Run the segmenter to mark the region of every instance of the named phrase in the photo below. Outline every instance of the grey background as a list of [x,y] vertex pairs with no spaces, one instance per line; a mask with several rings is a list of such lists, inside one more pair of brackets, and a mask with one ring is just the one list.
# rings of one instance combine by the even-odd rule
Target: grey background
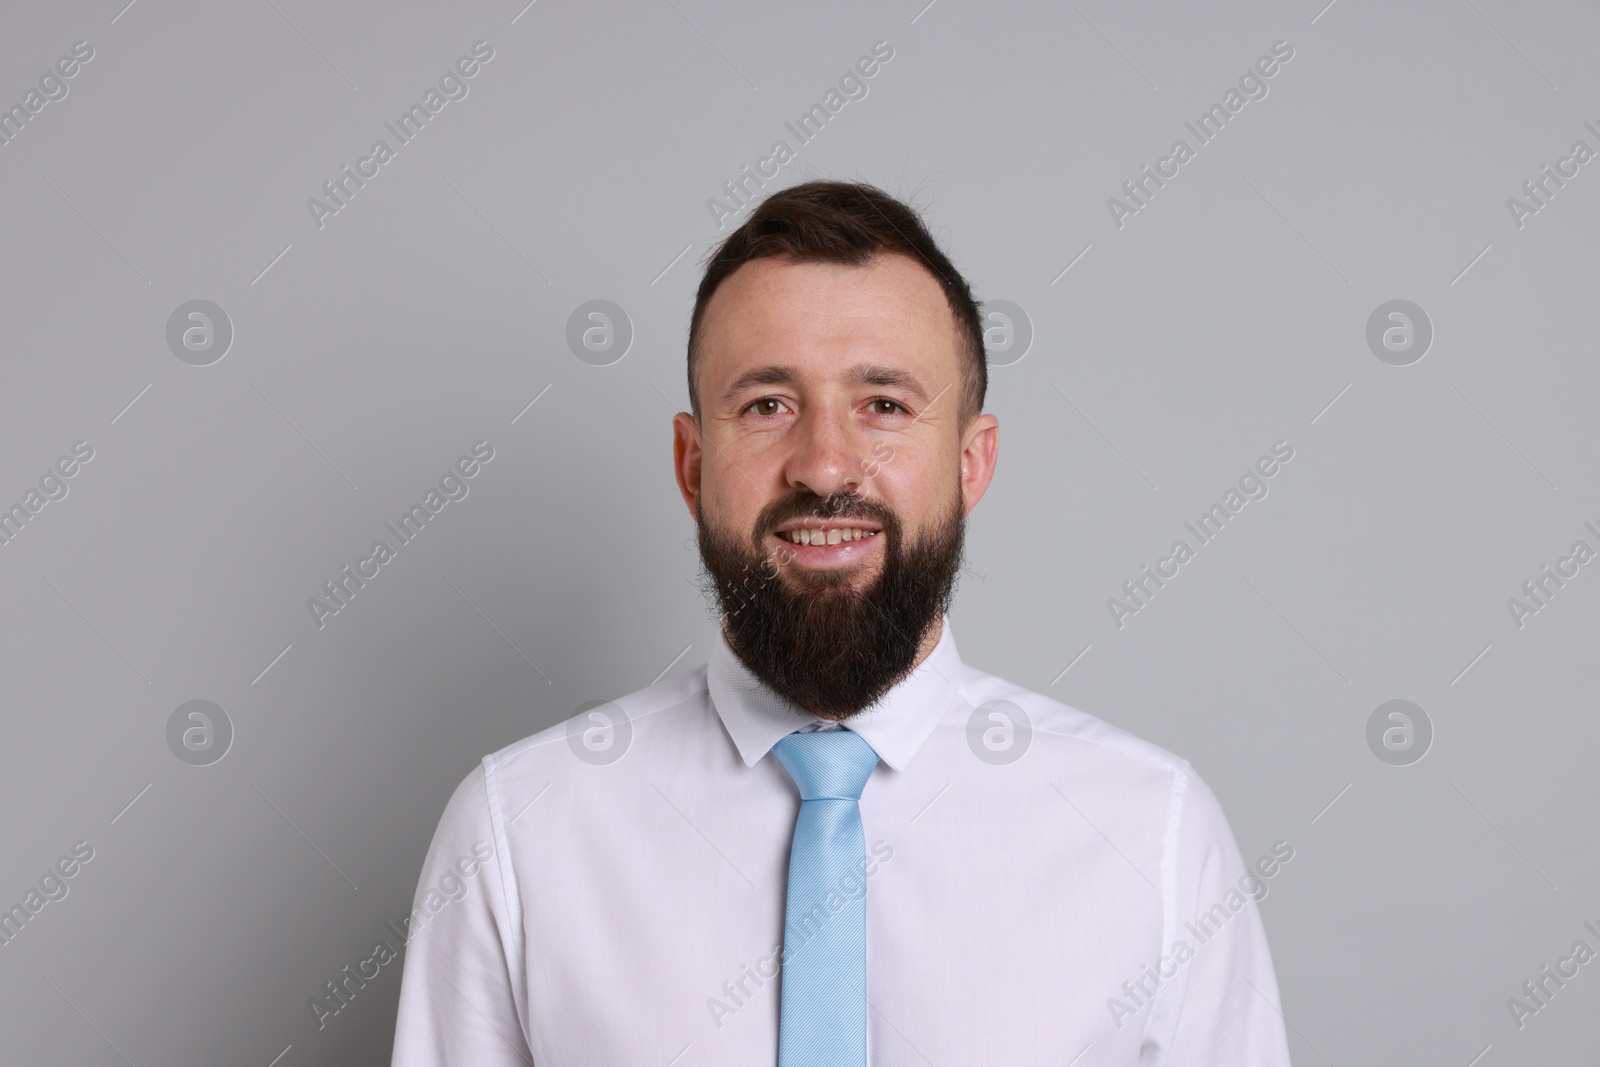
[[[15,1064],[385,1064],[401,972],[392,964],[320,1032],[305,1002],[407,912],[423,854],[448,793],[481,755],[603,700],[704,663],[716,629],[697,589],[693,526],[670,475],[670,415],[686,406],[682,348],[700,260],[722,235],[705,202],[759,157],[879,39],[895,54],[771,186],[819,177],[868,180],[915,202],[980,295],[1023,307],[1036,334],[1026,358],[992,369],[989,405],[1003,427],[998,476],[969,523],[969,563],[951,619],[967,661],[1094,713],[1189,758],[1220,795],[1247,860],[1284,838],[1297,850],[1263,904],[1296,1063],[1565,1063],[1594,1048],[1600,979],[1591,963],[1519,1031],[1505,1002],[1600,920],[1594,699],[1600,564],[1589,564],[1519,629],[1506,602],[1600,521],[1592,404],[1599,163],[1590,163],[1519,229],[1505,202],[1600,122],[1595,4],[1488,1],[980,6],[960,1],[755,6],[697,1],[421,4],[117,1],[11,6],[0,16],[0,103],[13,104],[79,39],[96,55],[0,154],[4,211],[0,503],[10,507],[79,439],[95,455],[0,553],[1,902],[10,907],[79,839],[95,856],[0,954],[0,1033]],[[1256,500],[1120,630],[1105,604],[1280,439],[1296,451]],[[496,458],[320,631],[305,603],[483,438]],[[305,204],[481,38],[495,58],[321,230]],[[1296,52],[1255,100],[1119,230],[1105,204],[1281,39]],[[592,298],[625,308],[636,336],[620,362],[593,367],[566,347],[568,314]],[[1436,334],[1420,362],[1392,367],[1367,348],[1367,317],[1392,298],[1420,304]],[[1426,759],[1392,767],[1367,747],[1367,718],[1389,699],[1415,701],[1435,731]],[[222,306],[235,333],[225,358],[196,368],[167,348],[168,315],[194,298]],[[195,698],[223,707],[235,734],[224,760],[193,767],[167,747],[168,717]]]

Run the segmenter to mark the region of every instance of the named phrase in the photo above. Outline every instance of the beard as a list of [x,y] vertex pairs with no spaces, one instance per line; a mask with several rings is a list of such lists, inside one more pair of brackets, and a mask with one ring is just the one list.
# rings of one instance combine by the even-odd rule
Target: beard
[[[839,722],[873,704],[913,670],[922,641],[948,608],[963,560],[964,516],[959,488],[951,507],[920,538],[907,545],[902,522],[886,505],[848,493],[823,498],[809,492],[782,498],[764,509],[748,542],[710,527],[700,506],[695,517],[703,571],[721,610],[729,645],[746,667],[771,690],[818,717]],[[862,587],[862,564],[829,570],[785,569],[778,550],[767,552],[755,547],[770,544],[772,530],[787,520],[811,517],[833,520],[863,519],[881,526],[882,560],[878,574]]]

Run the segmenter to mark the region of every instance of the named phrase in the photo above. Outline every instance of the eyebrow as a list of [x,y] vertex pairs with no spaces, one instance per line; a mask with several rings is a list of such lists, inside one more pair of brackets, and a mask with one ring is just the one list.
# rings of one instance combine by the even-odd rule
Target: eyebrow
[[[928,395],[916,378],[908,372],[879,364],[863,363],[851,368],[846,378],[848,384],[862,384],[902,390],[924,404],[928,402]],[[731,402],[737,395],[754,386],[794,384],[800,375],[790,366],[770,365],[747,371],[736,378],[723,395],[723,403]]]

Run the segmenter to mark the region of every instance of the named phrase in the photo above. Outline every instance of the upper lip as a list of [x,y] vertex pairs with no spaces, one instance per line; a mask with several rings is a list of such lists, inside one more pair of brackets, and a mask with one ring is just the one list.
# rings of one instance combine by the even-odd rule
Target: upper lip
[[861,529],[881,532],[881,526],[868,520],[839,519],[822,522],[800,519],[785,522],[775,529],[773,533],[782,534],[797,529],[820,530],[824,532],[834,529]]

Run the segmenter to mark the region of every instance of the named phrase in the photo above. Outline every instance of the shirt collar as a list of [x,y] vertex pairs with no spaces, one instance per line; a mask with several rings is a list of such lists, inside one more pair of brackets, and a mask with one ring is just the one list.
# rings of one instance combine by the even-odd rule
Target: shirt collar
[[[872,705],[843,723],[868,742],[883,762],[896,770],[903,770],[944,715],[959,688],[962,665],[948,617],[944,617],[939,641],[923,662]],[[755,677],[733,650],[721,631],[707,664],[707,683],[710,699],[746,766],[754,766],[780,738],[810,725],[829,724],[782,697]]]

